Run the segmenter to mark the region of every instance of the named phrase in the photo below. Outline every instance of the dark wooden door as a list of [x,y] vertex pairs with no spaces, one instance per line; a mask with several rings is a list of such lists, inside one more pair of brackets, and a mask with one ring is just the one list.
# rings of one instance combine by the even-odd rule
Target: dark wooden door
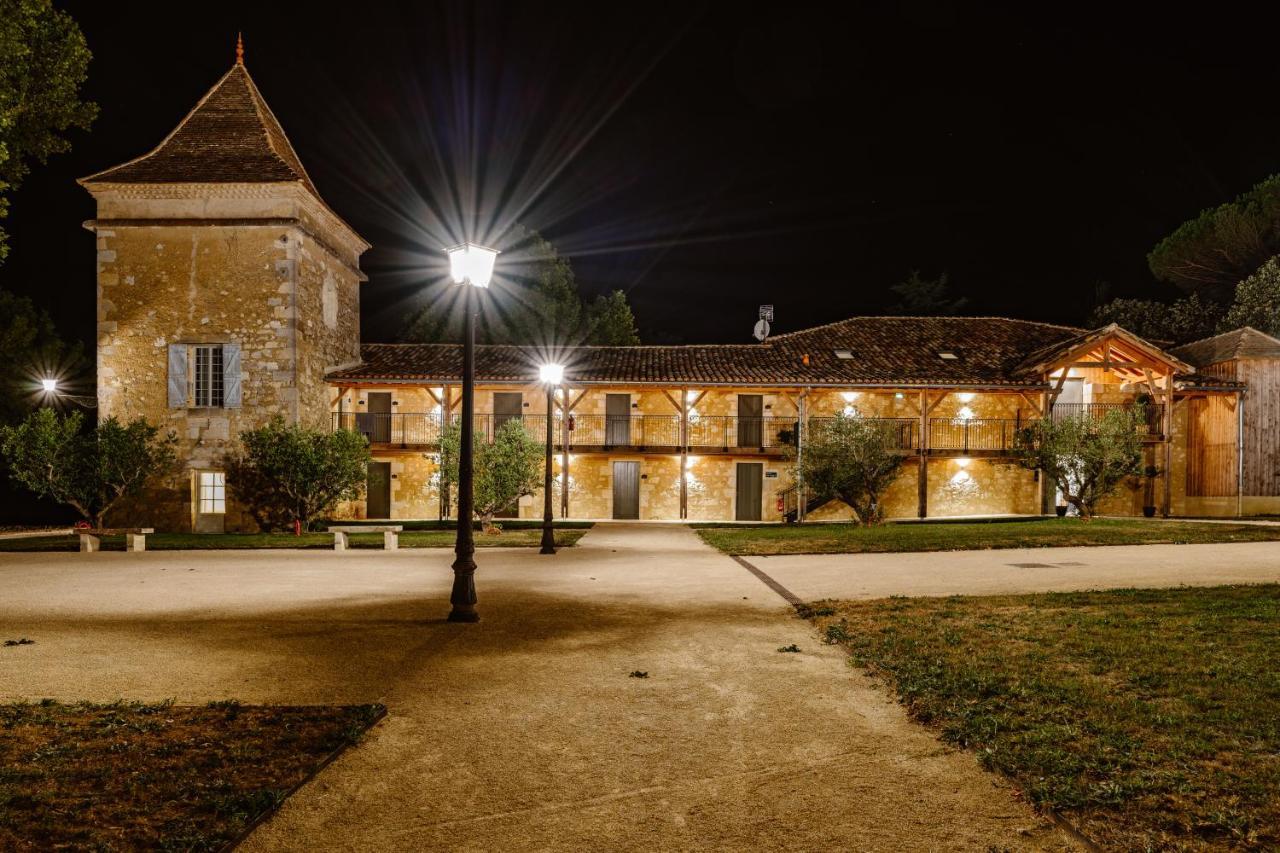
[[639,519],[639,505],[640,463],[633,461],[618,461],[613,463],[613,519]]
[[391,466],[389,462],[369,461],[367,469],[366,517],[380,519],[390,518],[391,498],[390,494],[391,480]]
[[736,464],[736,495],[735,520],[757,521],[762,519],[763,464],[759,463],[740,463]]
[[631,441],[630,433],[631,417],[631,402],[629,394],[606,394],[606,435],[605,442],[606,446],[629,446]]
[[366,427],[362,430],[368,436],[371,443],[387,443],[391,442],[392,424],[392,394],[388,392],[371,392],[367,394],[366,412]]
[[493,396],[493,428],[496,434],[497,429],[510,420],[523,418],[523,398],[521,392],[495,392]]
[[738,416],[737,443],[738,447],[763,448],[763,397],[759,395],[738,395]]

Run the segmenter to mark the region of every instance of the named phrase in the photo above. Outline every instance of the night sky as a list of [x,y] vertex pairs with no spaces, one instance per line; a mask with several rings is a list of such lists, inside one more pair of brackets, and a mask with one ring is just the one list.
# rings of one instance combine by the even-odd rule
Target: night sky
[[216,3],[179,17],[172,4],[67,2],[94,52],[86,94],[102,107],[92,132],[73,134],[74,150],[35,170],[16,197],[9,221],[12,255],[0,269],[0,283],[46,305],[66,335],[92,339],[95,244],[80,224],[94,209],[73,179],[148,152],[231,65],[236,30],[244,30],[247,66],[328,203],[375,246],[364,258],[364,340],[391,340],[420,293],[424,265],[462,225],[453,210],[475,210],[481,224],[515,221],[540,231],[571,258],[584,292],[626,289],[646,343],[748,341],[759,302],[776,305],[776,332],[890,308],[889,286],[913,270],[950,273],[954,292],[971,297],[970,312],[1082,323],[1105,281],[1110,296],[1168,293],[1146,270],[1145,252],[1183,220],[1280,170],[1280,64],[1275,59],[1273,23],[1204,6],[1182,18],[1167,5],[1141,13],[1050,4],[980,9],[962,3],[850,4],[840,13],[798,3],[756,4],[344,4],[341,14],[319,14],[319,4]]

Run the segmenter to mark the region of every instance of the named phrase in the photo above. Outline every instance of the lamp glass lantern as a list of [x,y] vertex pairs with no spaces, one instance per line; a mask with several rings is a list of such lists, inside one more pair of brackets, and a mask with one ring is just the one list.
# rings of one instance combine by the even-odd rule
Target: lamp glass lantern
[[466,242],[446,250],[450,263],[450,273],[455,284],[463,284],[488,289],[491,280],[498,251],[474,243]]
[[542,383],[552,386],[557,386],[562,382],[564,374],[564,368],[561,364],[549,363],[540,366],[540,378]]
[[53,393],[57,391],[57,379],[53,378],[44,378],[40,380],[42,389],[46,393]]

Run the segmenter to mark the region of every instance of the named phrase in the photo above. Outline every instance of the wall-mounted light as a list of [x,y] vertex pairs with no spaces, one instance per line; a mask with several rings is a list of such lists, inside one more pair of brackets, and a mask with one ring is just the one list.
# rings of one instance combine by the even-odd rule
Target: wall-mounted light
[[963,403],[967,403],[973,401],[976,395],[971,392],[962,392],[957,395],[959,400]]

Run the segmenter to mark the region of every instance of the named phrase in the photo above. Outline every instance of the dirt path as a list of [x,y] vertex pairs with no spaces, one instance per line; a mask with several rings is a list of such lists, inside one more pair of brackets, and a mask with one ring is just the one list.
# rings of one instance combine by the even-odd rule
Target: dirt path
[[[323,849],[879,850],[1060,849],[1067,843],[970,756],[945,747],[827,647],[760,581],[680,527],[607,525],[553,558],[509,549],[479,555],[482,623],[466,626],[444,624],[451,555],[443,551],[99,554],[0,555],[0,634],[20,633],[38,644],[0,651],[0,693],[6,698],[175,698],[179,703],[233,697],[246,701],[315,702],[383,701],[391,712],[367,740],[323,772],[250,839],[245,850]],[[795,642],[800,655],[775,651]]]
[[801,555],[769,557],[750,556],[746,559],[806,602],[829,598],[881,598],[893,595],[922,596],[1010,594],[1132,587],[1148,588],[1280,582],[1280,542],[1251,542],[1243,543],[1037,548],[871,554]]

